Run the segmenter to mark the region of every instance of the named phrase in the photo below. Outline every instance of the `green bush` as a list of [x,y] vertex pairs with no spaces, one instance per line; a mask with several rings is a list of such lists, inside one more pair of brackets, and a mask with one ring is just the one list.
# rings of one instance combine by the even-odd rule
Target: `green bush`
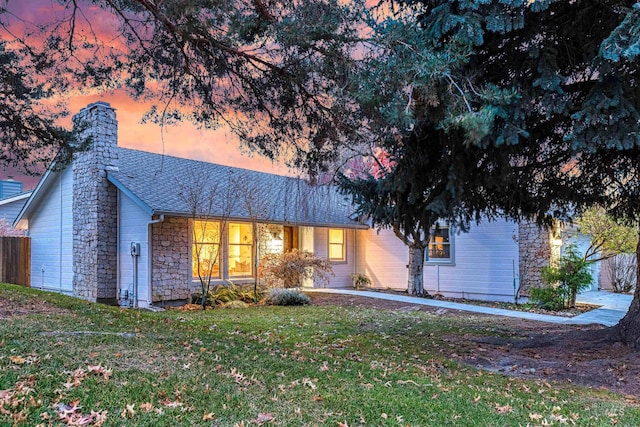
[[[213,290],[208,292],[205,305],[210,306],[215,306],[228,304],[235,301],[240,301],[249,304],[261,299],[264,296],[262,290],[258,289],[256,294],[254,291],[253,287],[243,286],[237,286],[232,283],[227,285],[219,284]],[[202,304],[202,293],[196,293],[192,295],[192,303],[197,304]]]
[[353,273],[349,275],[352,280],[353,285],[355,289],[361,289],[369,287],[371,284],[371,279],[367,276],[365,274],[357,273]]
[[271,289],[265,298],[264,302],[269,305],[287,306],[294,305],[304,305],[309,303],[311,299],[307,295],[302,293],[296,289],[283,289],[280,288],[276,289]]
[[558,287],[546,287],[542,288],[534,288],[530,289],[530,294],[529,298],[530,302],[539,307],[546,310],[557,311],[562,310],[565,306],[565,299],[563,290]]
[[564,307],[569,308],[575,307],[575,302],[577,293],[588,288],[592,280],[592,276],[589,270],[589,264],[591,263],[578,254],[577,249],[575,245],[568,245],[558,267],[546,267],[542,269],[542,278],[549,287],[558,288],[564,302]]

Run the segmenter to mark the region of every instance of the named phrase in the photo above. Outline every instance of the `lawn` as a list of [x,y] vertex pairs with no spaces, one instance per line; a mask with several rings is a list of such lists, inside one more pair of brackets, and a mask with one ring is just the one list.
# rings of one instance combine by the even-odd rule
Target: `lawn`
[[254,307],[247,309],[218,309],[205,312],[166,311],[158,313],[114,308],[9,285],[0,286],[0,425],[17,425],[256,426],[438,426],[599,425],[640,426],[640,408],[622,396],[603,391],[538,380],[529,381],[476,370],[443,358],[439,348],[452,345],[452,337],[461,336],[470,329],[493,334],[500,319],[494,323],[481,316],[440,317],[426,312],[339,307]]

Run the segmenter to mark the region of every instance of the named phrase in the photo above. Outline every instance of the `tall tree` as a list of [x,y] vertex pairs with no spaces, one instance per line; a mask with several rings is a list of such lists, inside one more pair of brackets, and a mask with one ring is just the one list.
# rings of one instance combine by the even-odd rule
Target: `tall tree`
[[42,65],[23,61],[23,56],[20,52],[8,47],[6,42],[0,41],[0,165],[20,166],[25,172],[36,173],[43,171],[42,163],[47,164],[57,155],[60,161],[66,161],[74,150],[74,138],[72,134],[56,124],[57,119],[67,113],[60,108],[47,109],[38,101],[50,98],[54,92],[54,88],[42,82],[33,76]]
[[[396,168],[409,167],[416,159],[432,157],[429,164],[453,164],[445,178],[457,184],[449,184],[443,194],[452,195],[446,209],[441,209],[449,220],[463,223],[471,213],[503,214],[513,218],[543,218],[547,215],[578,214],[596,201],[603,204],[619,217],[637,221],[640,210],[640,184],[637,166],[640,162],[639,61],[640,7],[632,1],[495,1],[418,0],[405,2],[403,13],[418,17],[420,30],[427,43],[415,44],[411,28],[403,42],[415,48],[417,72],[393,75],[407,87],[410,125],[401,127],[397,139],[385,141],[387,149],[395,154]],[[440,175],[421,181],[414,179],[410,198],[395,189],[403,189],[403,178],[394,179],[393,173],[377,182],[375,187],[367,179],[361,189],[346,189],[375,203],[364,207],[393,223],[395,216],[409,223],[424,214],[424,207],[436,212],[427,202],[446,176]],[[636,292],[631,308],[616,330],[627,343],[640,347],[640,292]],[[402,103],[378,103],[376,107],[386,112],[402,111]],[[465,155],[472,159],[461,168],[454,158]],[[412,171],[416,177],[430,171],[424,169]],[[401,206],[407,201],[412,202],[415,210]],[[421,137],[422,144],[411,145],[412,139]],[[450,149],[439,150],[444,138]],[[475,176],[481,180],[465,180]]]
[[[328,160],[334,158],[338,147],[349,139],[357,138],[359,127],[352,116],[353,105],[348,102],[336,102],[348,81],[355,51],[364,48],[360,33],[367,10],[359,0],[345,4],[338,0],[312,0],[285,2],[274,0],[163,0],[60,0],[56,11],[38,23],[19,22],[19,15],[0,9],[0,24],[4,29],[2,37],[29,53],[29,59],[46,58],[52,80],[58,75],[71,80],[74,87],[126,88],[133,97],[157,100],[157,106],[147,113],[146,119],[170,123],[179,120],[190,120],[206,128],[229,126],[249,149],[271,158],[282,157],[314,173]],[[15,30],[16,22],[29,29],[23,33]],[[98,27],[99,22],[112,23],[112,28]]]

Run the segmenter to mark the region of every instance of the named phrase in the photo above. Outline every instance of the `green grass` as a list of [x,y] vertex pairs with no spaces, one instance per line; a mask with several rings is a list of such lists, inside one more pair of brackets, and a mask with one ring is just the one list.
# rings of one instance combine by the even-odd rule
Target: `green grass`
[[[0,410],[0,425],[62,425],[58,411],[78,399],[76,416],[101,413],[105,425],[168,426],[254,426],[269,418],[268,426],[452,426],[601,425],[640,426],[640,408],[626,402],[623,397],[597,390],[509,378],[496,374],[478,371],[441,358],[439,348],[453,345],[451,338],[470,329],[492,331],[485,318],[441,318],[422,312],[399,312],[331,307],[255,307],[248,309],[220,309],[203,312],[168,311],[159,313],[114,308],[9,285],[0,285],[0,298],[13,300],[17,305],[42,300],[61,308],[60,312],[35,314],[0,320]],[[110,375],[87,373],[90,365],[110,369]]]

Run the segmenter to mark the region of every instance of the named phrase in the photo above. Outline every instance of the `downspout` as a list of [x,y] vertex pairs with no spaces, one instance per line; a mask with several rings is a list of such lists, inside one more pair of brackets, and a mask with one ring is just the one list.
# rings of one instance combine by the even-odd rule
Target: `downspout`
[[[161,223],[164,222],[165,218],[164,214],[160,214],[158,219],[152,220],[147,223],[148,229],[148,261],[149,299],[150,299],[149,303],[153,306],[153,281],[152,270],[152,247],[153,249],[152,228],[153,224]],[[136,283],[135,296],[135,305],[137,306],[138,291]]]

